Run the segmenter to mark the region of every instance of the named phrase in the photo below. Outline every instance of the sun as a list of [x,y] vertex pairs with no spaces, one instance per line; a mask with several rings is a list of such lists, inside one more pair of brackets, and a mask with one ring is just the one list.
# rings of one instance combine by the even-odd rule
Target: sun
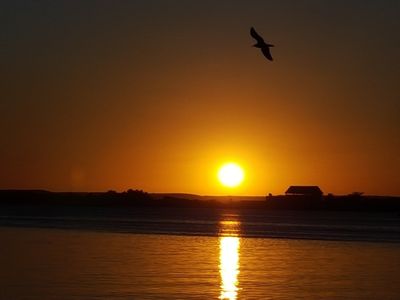
[[237,164],[232,162],[224,164],[219,170],[218,173],[218,178],[222,185],[226,186],[227,187],[236,187],[241,184],[244,178],[244,174],[243,169]]

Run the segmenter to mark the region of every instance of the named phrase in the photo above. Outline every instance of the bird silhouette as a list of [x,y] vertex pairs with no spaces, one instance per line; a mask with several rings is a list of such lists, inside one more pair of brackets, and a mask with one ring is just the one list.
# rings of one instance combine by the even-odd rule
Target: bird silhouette
[[258,48],[260,48],[263,54],[268,60],[273,61],[272,55],[271,55],[270,51],[270,47],[274,47],[274,45],[266,43],[265,42],[263,38],[257,33],[253,27],[251,27],[250,31],[250,35],[258,42],[252,46]]

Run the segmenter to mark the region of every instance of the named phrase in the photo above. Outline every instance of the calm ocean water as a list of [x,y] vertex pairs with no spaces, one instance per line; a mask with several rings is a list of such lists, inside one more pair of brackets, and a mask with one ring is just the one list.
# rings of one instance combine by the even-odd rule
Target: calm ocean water
[[62,213],[22,214],[16,215],[10,210],[0,216],[0,299],[275,299],[400,299],[400,247],[399,222],[395,215],[325,213],[275,212],[214,211],[202,214],[198,211],[177,211],[173,213],[142,211],[138,214],[106,213],[94,212],[90,214]]

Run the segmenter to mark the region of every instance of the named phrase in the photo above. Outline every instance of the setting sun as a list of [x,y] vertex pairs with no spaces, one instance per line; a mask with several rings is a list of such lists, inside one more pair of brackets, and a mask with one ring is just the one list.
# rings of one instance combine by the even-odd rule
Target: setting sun
[[218,174],[218,178],[222,185],[226,186],[227,187],[235,187],[241,184],[244,178],[244,174],[243,170],[238,164],[234,163],[226,163],[219,169]]

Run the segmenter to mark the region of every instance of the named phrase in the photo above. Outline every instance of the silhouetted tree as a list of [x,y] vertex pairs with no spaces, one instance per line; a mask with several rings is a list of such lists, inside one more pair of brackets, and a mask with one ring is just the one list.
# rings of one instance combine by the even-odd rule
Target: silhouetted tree
[[131,200],[148,200],[151,198],[149,194],[148,193],[143,191],[144,190],[140,190],[134,189],[136,190],[128,189],[126,193],[125,193],[128,199]]

